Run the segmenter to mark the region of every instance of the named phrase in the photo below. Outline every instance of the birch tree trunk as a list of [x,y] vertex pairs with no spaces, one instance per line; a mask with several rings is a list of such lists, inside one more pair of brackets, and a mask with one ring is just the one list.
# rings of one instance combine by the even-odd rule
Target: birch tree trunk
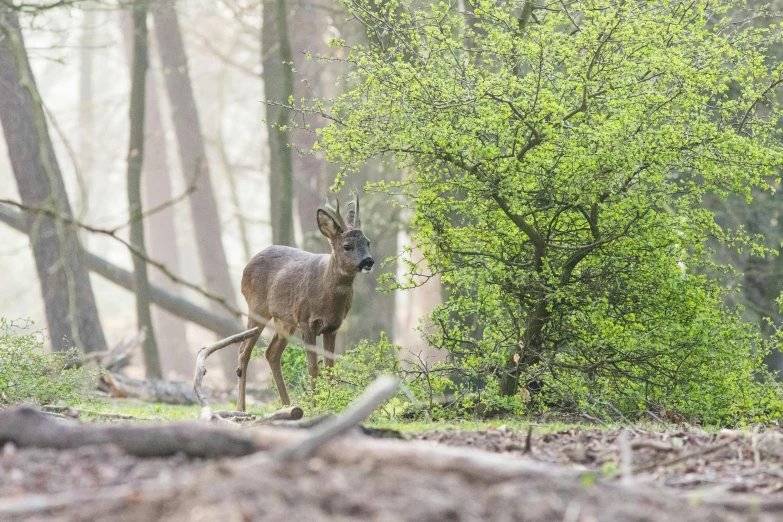
[[82,248],[75,227],[57,216],[71,216],[71,210],[48,130],[42,103],[29,63],[18,19],[14,11],[8,7],[0,5],[0,121],[4,130],[9,155],[21,198],[25,205],[44,208],[52,212],[55,217],[39,213],[28,214],[26,218],[46,312],[46,316],[53,350],[62,350],[74,345],[87,352],[107,350],[87,269],[84,264]]

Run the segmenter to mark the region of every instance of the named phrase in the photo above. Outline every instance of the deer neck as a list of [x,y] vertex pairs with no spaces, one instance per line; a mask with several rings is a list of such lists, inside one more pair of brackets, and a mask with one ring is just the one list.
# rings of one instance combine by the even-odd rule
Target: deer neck
[[337,261],[334,256],[330,256],[324,275],[324,280],[327,286],[336,290],[342,289],[349,290],[351,289],[356,275],[355,273],[348,273],[340,268]]

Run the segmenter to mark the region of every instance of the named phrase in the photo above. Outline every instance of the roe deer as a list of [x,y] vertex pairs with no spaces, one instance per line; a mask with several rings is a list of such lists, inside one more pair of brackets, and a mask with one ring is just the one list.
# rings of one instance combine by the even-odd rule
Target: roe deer
[[[237,410],[244,411],[247,373],[251,352],[267,322],[274,318],[276,332],[265,353],[283,406],[290,404],[281,368],[281,358],[290,336],[299,328],[305,345],[315,346],[317,336],[322,335],[326,366],[333,366],[336,335],[352,304],[354,278],[360,272],[368,273],[373,269],[374,261],[370,254],[370,243],[361,230],[358,193],[345,221],[340,214],[339,198],[335,209],[328,204],[317,211],[316,219],[319,230],[331,242],[331,254],[315,254],[284,246],[271,246],[258,253],[245,268],[240,288],[247,301],[250,313],[247,328],[259,327],[258,333],[244,341],[240,347],[237,374],[239,378]],[[318,354],[307,350],[308,372],[314,383],[318,375]]]

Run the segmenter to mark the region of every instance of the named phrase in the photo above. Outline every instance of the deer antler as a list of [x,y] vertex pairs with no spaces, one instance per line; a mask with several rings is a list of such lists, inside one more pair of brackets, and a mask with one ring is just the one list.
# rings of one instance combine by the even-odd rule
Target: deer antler
[[340,213],[340,208],[339,199],[336,195],[336,208],[332,206],[329,202],[327,198],[324,208],[331,216],[342,229],[344,231],[349,229],[342,217]]
[[348,205],[349,210],[353,206],[354,208],[349,211],[347,217],[347,222],[349,226],[353,229],[361,229],[361,223],[359,215],[359,194],[357,190],[352,190],[351,193],[354,197],[354,201],[350,202]]

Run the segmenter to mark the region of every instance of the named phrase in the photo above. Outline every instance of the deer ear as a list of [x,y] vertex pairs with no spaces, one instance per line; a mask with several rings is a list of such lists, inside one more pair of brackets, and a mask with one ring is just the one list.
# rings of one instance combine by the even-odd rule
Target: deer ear
[[339,226],[335,220],[326,212],[321,209],[318,209],[317,214],[317,224],[319,229],[324,236],[331,240],[335,238],[341,231]]

